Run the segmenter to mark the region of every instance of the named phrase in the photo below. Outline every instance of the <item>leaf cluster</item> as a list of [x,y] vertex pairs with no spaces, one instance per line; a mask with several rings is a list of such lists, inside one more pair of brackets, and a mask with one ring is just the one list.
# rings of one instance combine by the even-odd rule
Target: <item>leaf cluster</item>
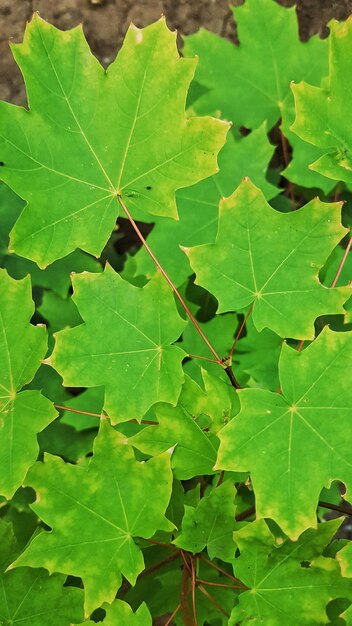
[[352,20],[331,23],[329,38],[300,42],[294,9],[284,9],[271,0],[249,0],[232,10],[238,26],[239,46],[204,30],[183,39],[182,57],[164,19],[142,29],[131,25],[115,61],[105,70],[90,51],[81,27],[62,32],[34,14],[21,43],[11,47],[27,87],[28,109],[0,102],[0,561],[1,565],[0,622],[7,625],[66,626],[100,622],[108,626],[151,626],[158,617],[165,625],[206,626],[264,624],[268,626],[338,626],[352,624],[352,551],[341,515],[351,516],[346,494],[352,483],[352,393],[349,373],[352,365],[351,271],[352,139],[351,128]]

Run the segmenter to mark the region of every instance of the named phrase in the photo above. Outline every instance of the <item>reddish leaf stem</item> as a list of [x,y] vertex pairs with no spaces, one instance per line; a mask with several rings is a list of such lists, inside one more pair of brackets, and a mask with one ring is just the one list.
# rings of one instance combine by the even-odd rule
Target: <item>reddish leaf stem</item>
[[197,355],[192,354],[188,354],[189,357],[192,358],[204,360],[210,362],[212,362],[218,364],[218,361],[214,359],[212,359],[205,357]]
[[216,487],[219,487],[222,483],[224,478],[225,472],[222,470],[220,473],[219,478],[217,482]]
[[340,275],[348,256],[352,243],[352,237],[351,237],[346,248],[343,256],[340,263],[334,278],[330,286],[330,288],[334,288],[338,280]]
[[237,522],[243,521],[249,517],[251,517],[255,512],[255,506],[252,506],[240,513],[236,514],[235,518]]
[[222,364],[222,360],[203,332],[194,316],[193,315],[176,287],[152,251],[137,225],[126,206],[120,195],[118,195],[118,200],[122,208],[136,233],[142,243],[159,270],[162,274],[177,297],[190,320],[214,356],[217,363]]
[[168,544],[150,539],[142,538],[145,541],[152,544],[164,547],[170,549],[174,551],[180,552],[180,551],[177,547],[172,545],[173,544]]
[[[287,167],[289,163],[290,159],[289,160],[288,144],[287,140],[284,134],[280,130],[281,142],[282,152],[285,166]],[[295,205],[295,200],[292,182],[288,181],[287,186],[287,190],[289,193],[290,198],[292,203],[292,208],[294,211]]]
[[246,323],[253,309],[253,303],[252,303],[247,312],[239,329],[237,333],[229,354],[229,360],[231,363],[232,359],[232,356],[236,345],[241,336]]
[[99,414],[91,412],[80,410],[75,409],[61,405],[57,404],[53,404],[55,408],[75,413],[82,414],[90,416],[100,418],[105,416],[101,413]]
[[319,504],[320,507],[325,508],[342,513],[343,515],[350,516],[352,517],[352,508],[346,509],[348,508],[343,507],[323,501],[319,500],[318,504]]
[[238,583],[245,587],[241,580],[233,576],[223,569],[205,557],[201,555],[202,560],[206,562],[209,565],[221,573],[225,576]]
[[197,578],[196,582],[202,583],[202,584],[210,586],[237,589],[245,590],[248,588],[242,585],[234,585],[218,583],[212,582]]
[[209,601],[224,615],[228,618],[230,618],[230,614],[221,607],[213,597],[206,591],[202,585],[198,585],[198,588]]
[[[70,412],[87,415],[89,416],[96,417],[100,419],[102,417],[107,417],[109,416],[102,414],[104,413],[99,414],[71,408],[66,406],[55,404],[54,403],[55,408],[56,408]],[[137,423],[151,425],[157,425],[160,423],[153,421],[147,420],[143,420],[139,421],[136,419],[129,419],[131,420],[127,420],[127,422],[132,423]]]
[[[194,626],[188,602],[189,589],[190,573],[188,564],[184,564],[182,572],[181,582],[180,597],[181,612],[183,618],[184,626]],[[184,562],[186,560],[183,554],[183,556]],[[182,556],[182,550],[181,553]]]
[[196,576],[194,560],[195,559],[191,558],[191,567],[192,581],[191,579],[192,584],[191,589],[192,587],[192,607],[194,626],[198,626],[198,623],[196,611],[196,601],[195,597],[196,583]]
[[[350,239],[344,253],[334,278],[330,286],[330,288],[334,288],[342,271],[343,268],[346,261],[352,245],[352,237],[350,237]],[[305,342],[305,340],[301,340],[299,344],[298,343],[297,352],[301,352]]]
[[181,603],[180,605],[179,603],[174,611],[170,616],[167,621],[168,622],[165,622],[164,626],[170,626],[171,623],[173,619],[177,614],[181,607]]

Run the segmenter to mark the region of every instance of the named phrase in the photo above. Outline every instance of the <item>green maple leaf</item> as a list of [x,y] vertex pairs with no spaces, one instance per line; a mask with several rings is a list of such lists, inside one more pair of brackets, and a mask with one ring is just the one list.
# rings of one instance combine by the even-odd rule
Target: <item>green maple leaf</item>
[[[152,619],[149,611],[145,603],[141,604],[135,613],[132,610],[129,604],[120,600],[115,600],[112,605],[104,604],[102,608],[106,611],[106,615],[102,623],[105,626],[152,626]],[[86,620],[84,624],[88,623],[92,624],[93,620]]]
[[105,399],[104,408],[114,423],[142,417],[153,404],[160,401],[176,404],[184,378],[181,363],[185,355],[181,348],[169,345],[181,335],[185,323],[178,315],[172,292],[161,274],[156,275],[143,289],[135,287],[123,279],[108,265],[103,274],[87,274],[77,275],[73,278],[74,292],[73,299],[85,323],[72,329],[65,329],[55,335],[56,343],[53,355],[47,360],[63,377],[65,386],[90,387],[105,386]]
[[[334,520],[318,526],[318,530],[308,530],[295,542],[286,541],[281,545],[276,545],[273,537],[263,520],[259,520],[234,533],[235,541],[241,553],[234,563],[236,575],[250,589],[239,595],[239,602],[232,612],[229,625],[239,624],[245,626],[255,623],[262,623],[268,626],[298,626],[320,626],[327,623],[326,605],[332,598],[349,597],[351,592],[348,582],[342,578],[336,560],[321,556],[324,548],[331,540],[341,521]],[[297,619],[297,609],[299,605],[299,623]]]
[[28,203],[11,234],[11,245],[18,254],[32,259],[43,267],[79,247],[98,257],[114,227],[119,210],[118,196],[122,195],[127,205],[154,214],[177,218],[175,190],[193,184],[217,171],[216,155],[224,142],[228,124],[212,118],[185,117],[185,102],[187,91],[195,70],[196,60],[179,59],[176,44],[176,33],[169,31],[163,19],[141,30],[132,25],[128,31],[123,45],[116,59],[106,72],[91,53],[80,26],[64,33],[40,19],[36,13],[27,27],[23,43],[11,46],[14,56],[25,79],[30,111],[2,102],[0,106],[1,155],[5,166],[1,168],[1,178]]
[[24,203],[22,199],[17,196],[7,185],[1,183],[0,186],[0,256],[8,254],[8,244],[9,240],[8,235],[15,223],[24,207]]
[[250,316],[246,322],[246,336],[238,341],[236,348],[234,359],[238,366],[235,366],[236,377],[246,374],[251,376],[252,382],[251,386],[259,386],[267,388],[273,391],[279,387],[278,364],[282,344],[283,340],[277,335],[266,328],[259,333],[256,329]]
[[267,119],[269,129],[277,122],[281,115],[281,109],[290,97],[290,84],[292,80],[298,81],[316,75],[316,66],[320,67],[326,46],[326,42],[314,37],[305,43],[300,42],[294,6],[290,9],[281,7],[275,1],[261,0],[247,0],[241,7],[231,7],[236,20],[240,45],[236,46],[225,39],[202,29],[196,34],[186,37],[183,52],[188,58],[199,54],[200,61],[197,67],[196,80],[207,89],[192,105],[197,112],[214,113],[220,109],[222,116],[240,126],[255,128]]
[[330,24],[330,31],[329,45],[330,49],[329,62],[329,79],[322,89],[305,83],[293,86],[296,108],[296,120],[292,127],[293,131],[303,139],[323,150],[323,155],[309,166],[315,171],[333,179],[352,182],[352,137],[350,121],[351,117],[350,108],[350,84],[352,73],[352,20],[350,17],[346,22],[340,23],[333,20]]
[[[352,405],[352,392],[350,383],[345,374],[350,369],[352,358],[352,332],[335,333],[326,327],[310,346],[300,353],[284,344],[282,350],[279,365],[282,394],[274,393],[260,389],[245,389],[238,392],[242,411],[218,434],[221,442],[216,468],[234,471],[250,471],[256,497],[257,517],[272,517],[290,537],[295,538],[305,529],[316,524],[316,509],[321,489],[338,478],[352,485],[352,464],[350,460],[351,440],[349,422]],[[306,486],[302,490],[302,479]]]
[[68,626],[75,621],[83,618],[83,595],[81,589],[64,586],[65,576],[55,574],[51,576],[43,569],[20,568],[15,570],[5,571],[6,567],[20,551],[13,533],[12,525],[0,519],[0,535],[1,539],[0,556],[1,571],[0,576],[1,591],[0,596],[0,623],[5,626],[21,624],[23,626]]
[[129,439],[129,443],[149,455],[154,455],[176,446],[172,456],[172,466],[176,477],[181,480],[186,480],[198,475],[213,474],[213,467],[216,461],[218,441],[214,435],[204,430],[208,423],[204,426],[201,421],[181,408],[181,406],[173,407],[161,404],[154,409],[159,425],[149,426]]
[[252,317],[258,332],[268,327],[282,337],[314,339],[314,321],[319,315],[345,312],[342,307],[350,292],[349,288],[328,289],[319,282],[318,272],[334,248],[347,231],[341,226],[340,217],[341,203],[325,204],[316,198],[298,211],[287,213],[281,213],[269,207],[260,190],[246,179],[232,195],[221,203],[218,235],[215,243],[196,247],[187,251],[191,265],[196,273],[196,281],[217,297],[219,304],[218,313],[242,309],[253,305]]
[[212,490],[210,494],[201,499],[196,508],[185,506],[185,513],[182,523],[181,532],[173,543],[182,549],[196,554],[203,551],[206,546],[210,559],[219,558],[225,561],[232,562],[235,552],[235,545],[233,539],[233,532],[235,524],[235,510],[234,501],[235,491],[232,481],[228,480]]
[[[265,125],[262,126],[240,140],[234,138],[233,132],[228,134],[226,143],[219,155],[219,172],[189,188],[178,191],[176,195],[179,221],[166,218],[154,218],[155,225],[148,237],[148,243],[162,265],[177,286],[181,285],[192,272],[187,259],[179,246],[190,247],[215,241],[217,229],[219,201],[230,194],[233,189],[239,184],[244,176],[249,176],[262,190],[266,198],[270,199],[278,194],[279,189],[266,180],[266,169],[275,149],[268,141]],[[136,265],[135,272],[151,278],[157,270],[156,265],[143,246],[135,256]],[[256,159],[252,158],[255,153]]]
[[0,270],[0,289],[1,293],[0,316],[0,493],[10,499],[21,484],[29,467],[36,461],[39,449],[36,435],[58,415],[51,402],[37,391],[23,391],[18,393],[25,384],[31,381],[47,349],[46,335],[44,327],[34,327],[29,322],[34,312],[34,304],[31,298],[31,285],[29,277],[17,282],[9,277],[5,270]]
[[[53,529],[51,533],[43,532],[36,537],[14,564],[22,566],[43,567],[50,572],[60,572],[81,577],[85,588],[85,607],[87,615],[104,602],[112,602],[120,585],[123,574],[132,585],[144,567],[143,555],[132,537],[150,537],[158,530],[170,531],[174,527],[164,516],[171,494],[172,478],[169,453],[155,457],[146,463],[139,463],[135,460],[132,449],[121,434],[114,431],[107,421],[103,420],[94,448],[94,454],[88,468],[66,464],[57,457],[46,456],[44,464],[38,463],[30,470],[26,483],[37,491],[37,500],[31,507],[45,523]],[[152,493],[148,497],[140,486],[142,484],[153,486]]]

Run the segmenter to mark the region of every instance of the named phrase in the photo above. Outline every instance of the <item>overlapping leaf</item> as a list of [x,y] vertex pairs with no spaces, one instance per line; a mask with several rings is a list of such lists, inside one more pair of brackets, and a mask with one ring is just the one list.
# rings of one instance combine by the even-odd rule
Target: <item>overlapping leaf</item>
[[350,456],[350,448],[352,444],[350,421],[352,406],[352,389],[346,372],[350,370],[352,359],[352,332],[334,333],[326,327],[315,341],[301,353],[285,345],[282,349],[279,367],[282,394],[259,389],[245,389],[239,391],[241,411],[219,434],[221,441],[217,463],[218,469],[237,471],[250,471],[256,498],[257,517],[272,517],[290,537],[295,538],[307,528],[316,524],[316,508],[321,490],[335,479],[339,479],[352,486],[352,464]]
[[[66,464],[60,458],[47,456],[44,464],[38,463],[29,471],[27,483],[37,491],[37,502],[31,506],[42,520],[52,528],[52,532],[44,532],[35,537],[24,553],[16,560],[16,565],[28,565],[32,567],[43,567],[50,572],[60,572],[82,577],[85,589],[85,607],[87,614],[104,602],[112,602],[120,585],[122,574],[133,584],[144,566],[142,554],[132,537],[151,537],[158,529],[168,531],[174,526],[164,516],[171,495],[172,479],[169,453],[158,456],[145,463],[136,462],[131,448],[127,445],[122,435],[113,430],[107,421],[103,419],[99,434],[95,442],[94,454],[88,468]],[[141,484],[153,486],[147,499]]]
[[21,568],[5,572],[6,568],[19,550],[11,525],[0,519],[0,535],[1,539],[0,556],[1,569],[0,578],[1,589],[0,598],[0,622],[5,625],[38,626],[67,626],[83,617],[83,595],[81,589],[70,587],[64,587],[65,577],[58,574],[49,575],[44,569]]
[[295,8],[285,9],[272,0],[246,0],[243,6],[232,8],[236,21],[240,43],[238,47],[226,40],[203,29],[194,35],[185,38],[184,54],[192,58],[196,53],[200,59],[196,74],[196,80],[207,89],[193,105],[197,112],[213,113],[220,110],[223,117],[240,126],[255,128],[266,120],[270,129],[278,120],[283,106],[290,97],[290,82],[315,77],[324,57],[326,42],[314,37],[304,44],[299,41]]
[[212,474],[217,455],[218,441],[215,435],[207,433],[209,420],[202,424],[202,419],[183,410],[181,406],[175,407],[159,404],[155,410],[159,425],[148,426],[139,433],[130,438],[129,443],[149,455],[154,455],[176,446],[172,459],[172,466],[176,477],[184,480],[189,479],[197,475]]
[[[106,612],[105,618],[102,622],[104,626],[117,626],[121,624],[121,626],[152,626],[152,619],[149,611],[145,603],[141,604],[135,613],[134,613],[129,605],[121,600],[116,600],[110,605],[104,605],[103,608]],[[93,620],[86,620],[83,624],[90,623],[88,624],[97,623]]]
[[80,247],[94,255],[99,255],[113,228],[119,211],[118,195],[122,196],[128,205],[158,215],[176,217],[175,190],[193,184],[217,171],[216,155],[224,142],[228,125],[218,120],[185,117],[185,99],[195,68],[196,60],[179,60],[176,44],[176,34],[169,31],[163,19],[141,30],[131,25],[119,55],[106,72],[91,53],[80,26],[64,33],[46,23],[36,14],[27,27],[23,43],[14,45],[12,51],[26,82],[30,111],[4,103],[0,107],[0,150],[2,162],[1,178],[28,202],[11,235],[12,246],[18,254],[33,259],[42,267]]
[[258,332],[267,327],[282,337],[291,337],[309,339],[314,339],[314,321],[318,315],[344,312],[342,305],[348,298],[350,288],[327,289],[319,281],[317,273],[346,231],[340,224],[341,203],[325,204],[316,199],[297,211],[289,213],[280,213],[269,207],[260,191],[246,179],[232,195],[221,203],[218,235],[215,243],[196,247],[188,251],[190,262],[196,274],[196,282],[216,296],[219,302],[219,313],[244,309],[253,305],[253,320]]
[[321,556],[324,548],[331,540],[340,523],[335,521],[319,526],[317,531],[308,530],[295,542],[286,541],[280,546],[275,546],[274,539],[263,520],[259,520],[234,533],[235,539],[241,553],[235,561],[235,573],[250,589],[239,595],[239,604],[233,610],[228,624],[245,626],[255,623],[261,623],[273,626],[298,626],[318,626],[327,622],[326,605],[332,598],[351,597],[351,589],[348,581],[342,578],[337,563],[334,559]]
[[199,505],[195,508],[185,505],[185,514],[182,523],[181,532],[173,543],[182,549],[195,553],[201,553],[206,546],[210,559],[219,558],[225,561],[231,562],[234,558],[235,552],[235,545],[233,539],[233,533],[235,522],[235,514],[234,499],[235,491],[232,481],[228,480],[216,488],[208,495],[200,500]]
[[29,323],[34,311],[34,305],[31,296],[31,286],[29,276],[21,281],[16,281],[9,277],[5,270],[0,270],[0,290],[1,294],[0,311],[0,493],[10,498],[21,484],[29,466],[35,462],[39,449],[37,441],[37,433],[50,423],[57,414],[52,404],[38,391],[20,391],[22,387],[32,379],[40,364],[40,360],[45,356],[47,345],[44,327],[34,327]]
[[[228,196],[231,192],[241,181],[244,176],[249,176],[257,186],[260,186],[267,200],[277,195],[279,190],[266,179],[266,170],[274,150],[267,138],[265,124],[246,137],[239,139],[235,139],[233,133],[228,134],[226,143],[219,156],[219,165],[220,171],[215,175],[206,179],[191,187],[178,191],[176,195],[179,221],[166,218],[155,218],[155,225],[148,238],[148,242],[153,251],[174,282],[178,286],[184,282],[192,272],[187,259],[181,250],[180,246],[189,247],[215,241],[218,221],[218,209],[220,198]],[[149,277],[154,275],[157,267],[143,246],[137,253],[134,258],[136,262],[136,273],[143,274]],[[254,160],[253,154],[257,155]]]
[[185,355],[181,348],[169,345],[178,339],[186,323],[178,315],[172,293],[163,277],[159,274],[143,289],[132,286],[108,266],[102,275],[88,274],[76,275],[73,280],[74,290],[73,298],[85,323],[72,329],[66,329],[56,334],[56,346],[53,354],[48,361],[63,377],[66,386],[91,387],[105,386],[105,399],[104,408],[114,423],[142,417],[153,404],[161,401],[176,404],[183,380],[181,362]]
[[321,149],[324,154],[310,166],[313,170],[333,179],[352,182],[352,143],[351,118],[351,91],[350,87],[352,75],[352,17],[345,22],[341,23],[334,21],[330,24],[331,33],[329,40],[330,49],[329,62],[329,81],[320,88],[304,83],[293,87],[296,106],[296,120],[292,128],[300,137]]

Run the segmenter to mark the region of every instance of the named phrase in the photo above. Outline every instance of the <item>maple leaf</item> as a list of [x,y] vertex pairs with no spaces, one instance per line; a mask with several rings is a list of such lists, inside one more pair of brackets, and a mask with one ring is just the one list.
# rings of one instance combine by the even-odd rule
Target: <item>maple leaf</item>
[[179,317],[171,290],[161,274],[156,275],[142,290],[124,280],[108,265],[103,273],[75,275],[73,279],[74,292],[73,299],[85,323],[74,328],[61,331],[55,334],[56,345],[52,355],[47,361],[63,376],[65,386],[84,387],[105,386],[105,399],[104,408],[114,423],[142,417],[153,404],[160,401],[176,404],[184,378],[181,363],[185,354],[179,347],[169,345],[178,339],[186,323]]
[[0,555],[1,570],[0,575],[1,592],[0,597],[0,622],[3,626],[20,624],[24,626],[66,626],[83,617],[83,594],[81,589],[64,586],[65,576],[54,574],[50,577],[44,569],[21,568],[4,572],[7,566],[19,552],[19,547],[13,532],[13,525],[0,518],[0,536],[1,540]]
[[321,556],[325,547],[331,540],[341,521],[331,521],[319,526],[318,530],[308,530],[295,542],[286,541],[281,545],[275,545],[274,538],[263,520],[259,520],[234,533],[234,539],[240,550],[240,556],[233,561],[236,575],[250,589],[239,595],[239,603],[233,610],[228,624],[234,626],[238,623],[243,626],[255,623],[264,623],[268,626],[297,626],[297,606],[299,606],[299,625],[318,626],[327,622],[325,607],[332,598],[350,597],[351,593],[348,581],[342,578],[337,563],[334,559]]
[[[37,499],[31,508],[54,530],[38,534],[15,562],[16,566],[44,567],[50,572],[59,572],[81,577],[85,588],[85,608],[87,615],[104,602],[112,602],[120,585],[123,574],[132,585],[144,567],[143,556],[132,537],[150,538],[157,530],[171,531],[174,527],[164,516],[171,494],[172,476],[169,452],[142,463],[136,461],[131,447],[127,445],[124,437],[110,426],[107,420],[102,420],[100,430],[95,442],[93,456],[87,468],[66,464],[60,458],[46,455],[44,463],[37,463],[28,474],[26,483],[37,491]],[[138,488],[141,483],[153,486],[152,494],[146,499],[144,490]]]
[[323,151],[323,155],[309,166],[315,171],[330,178],[347,182],[352,182],[352,134],[350,130],[351,110],[349,103],[351,98],[350,85],[352,74],[352,17],[345,22],[341,23],[334,21],[330,22],[329,53],[329,79],[322,88],[303,83],[292,86],[295,99],[296,117],[292,130],[303,139],[318,147]]
[[236,548],[233,539],[233,532],[235,524],[235,510],[234,501],[235,491],[232,481],[227,481],[215,488],[209,494],[202,498],[196,508],[189,506],[185,506],[185,512],[180,533],[173,543],[181,549],[195,553],[201,553],[206,546],[210,559],[218,558],[229,562],[233,560]]
[[154,455],[176,446],[172,456],[172,466],[176,477],[183,480],[189,479],[197,475],[212,474],[217,454],[218,441],[214,435],[207,433],[197,419],[183,410],[181,406],[171,407],[167,405],[159,404],[155,409],[155,413],[160,425],[147,427],[129,439],[129,443],[149,455]]
[[[152,231],[148,236],[148,243],[156,256],[176,286],[181,285],[192,272],[187,259],[179,246],[191,247],[216,240],[219,201],[230,194],[233,189],[239,184],[244,176],[250,176],[254,183],[261,188],[266,198],[270,199],[278,194],[279,189],[267,181],[265,174],[275,148],[268,142],[265,124],[243,138],[236,140],[232,132],[228,134],[226,143],[219,155],[219,172],[189,188],[178,191],[176,195],[179,221],[163,217],[154,219],[155,224]],[[134,257],[136,264],[135,272],[150,277],[157,273],[156,265],[143,246]],[[251,158],[255,153],[256,159]]]
[[229,124],[211,118],[185,117],[185,102],[187,91],[195,70],[196,60],[180,59],[176,48],[176,34],[169,31],[163,19],[141,30],[131,25],[117,58],[106,71],[91,53],[80,26],[64,33],[44,21],[36,13],[27,27],[23,43],[12,45],[12,51],[25,79],[30,110],[0,102],[1,157],[5,165],[1,170],[1,178],[28,203],[11,233],[11,244],[16,253],[34,260],[41,268],[79,247],[98,257],[114,227],[119,210],[118,196],[122,196],[127,206],[158,215],[177,217],[175,190],[193,184],[217,171],[216,154],[224,143]]
[[[236,471],[250,471],[256,497],[257,517],[272,517],[290,537],[295,538],[308,527],[316,525],[316,509],[321,489],[336,479],[341,479],[348,485],[352,484],[352,464],[350,460],[351,439],[349,422],[352,405],[352,393],[351,386],[345,374],[351,365],[352,357],[352,332],[336,333],[325,327],[316,340],[301,353],[283,344],[279,365],[279,370],[282,394],[260,389],[243,389],[238,392],[241,408],[239,414],[217,434],[221,440],[217,462],[217,469]],[[301,489],[303,479],[306,487]]]
[[[129,604],[121,600],[115,600],[112,605],[104,604],[102,608],[104,609],[106,614],[103,622],[103,626],[117,626],[121,624],[121,626],[152,626],[152,619],[149,611],[144,601],[134,614]],[[83,623],[96,623],[95,620],[87,620]]]
[[36,434],[46,427],[57,415],[52,403],[38,391],[23,391],[18,393],[25,384],[31,381],[47,349],[46,335],[44,327],[34,327],[29,322],[34,312],[34,304],[31,297],[31,285],[29,277],[17,282],[9,277],[5,270],[0,270],[0,290],[1,294],[0,313],[0,463],[1,467],[0,480],[0,493],[9,499],[21,484],[29,467],[36,461],[39,449]]
[[219,302],[218,313],[240,310],[253,305],[252,317],[258,332],[268,327],[282,337],[314,339],[314,321],[318,315],[344,312],[343,305],[350,293],[350,287],[328,289],[319,282],[318,272],[334,248],[347,231],[340,222],[341,203],[324,204],[316,198],[297,211],[288,213],[280,213],[269,206],[260,191],[248,180],[244,180],[235,192],[220,204],[219,230],[215,244],[202,245],[186,251],[196,275],[196,282],[216,296]]
[[236,46],[230,42],[202,28],[198,33],[185,37],[184,56],[193,57],[196,53],[200,58],[195,78],[206,90],[191,106],[199,113],[213,113],[220,110],[223,117],[232,121],[238,126],[254,129],[266,120],[270,129],[278,120],[283,106],[290,97],[290,84],[292,80],[298,81],[316,74],[316,66],[320,67],[326,43],[316,37],[312,37],[308,42],[302,43],[299,39],[295,8],[283,8],[273,1],[263,0],[248,0],[239,7],[231,7],[235,17],[240,45]]

